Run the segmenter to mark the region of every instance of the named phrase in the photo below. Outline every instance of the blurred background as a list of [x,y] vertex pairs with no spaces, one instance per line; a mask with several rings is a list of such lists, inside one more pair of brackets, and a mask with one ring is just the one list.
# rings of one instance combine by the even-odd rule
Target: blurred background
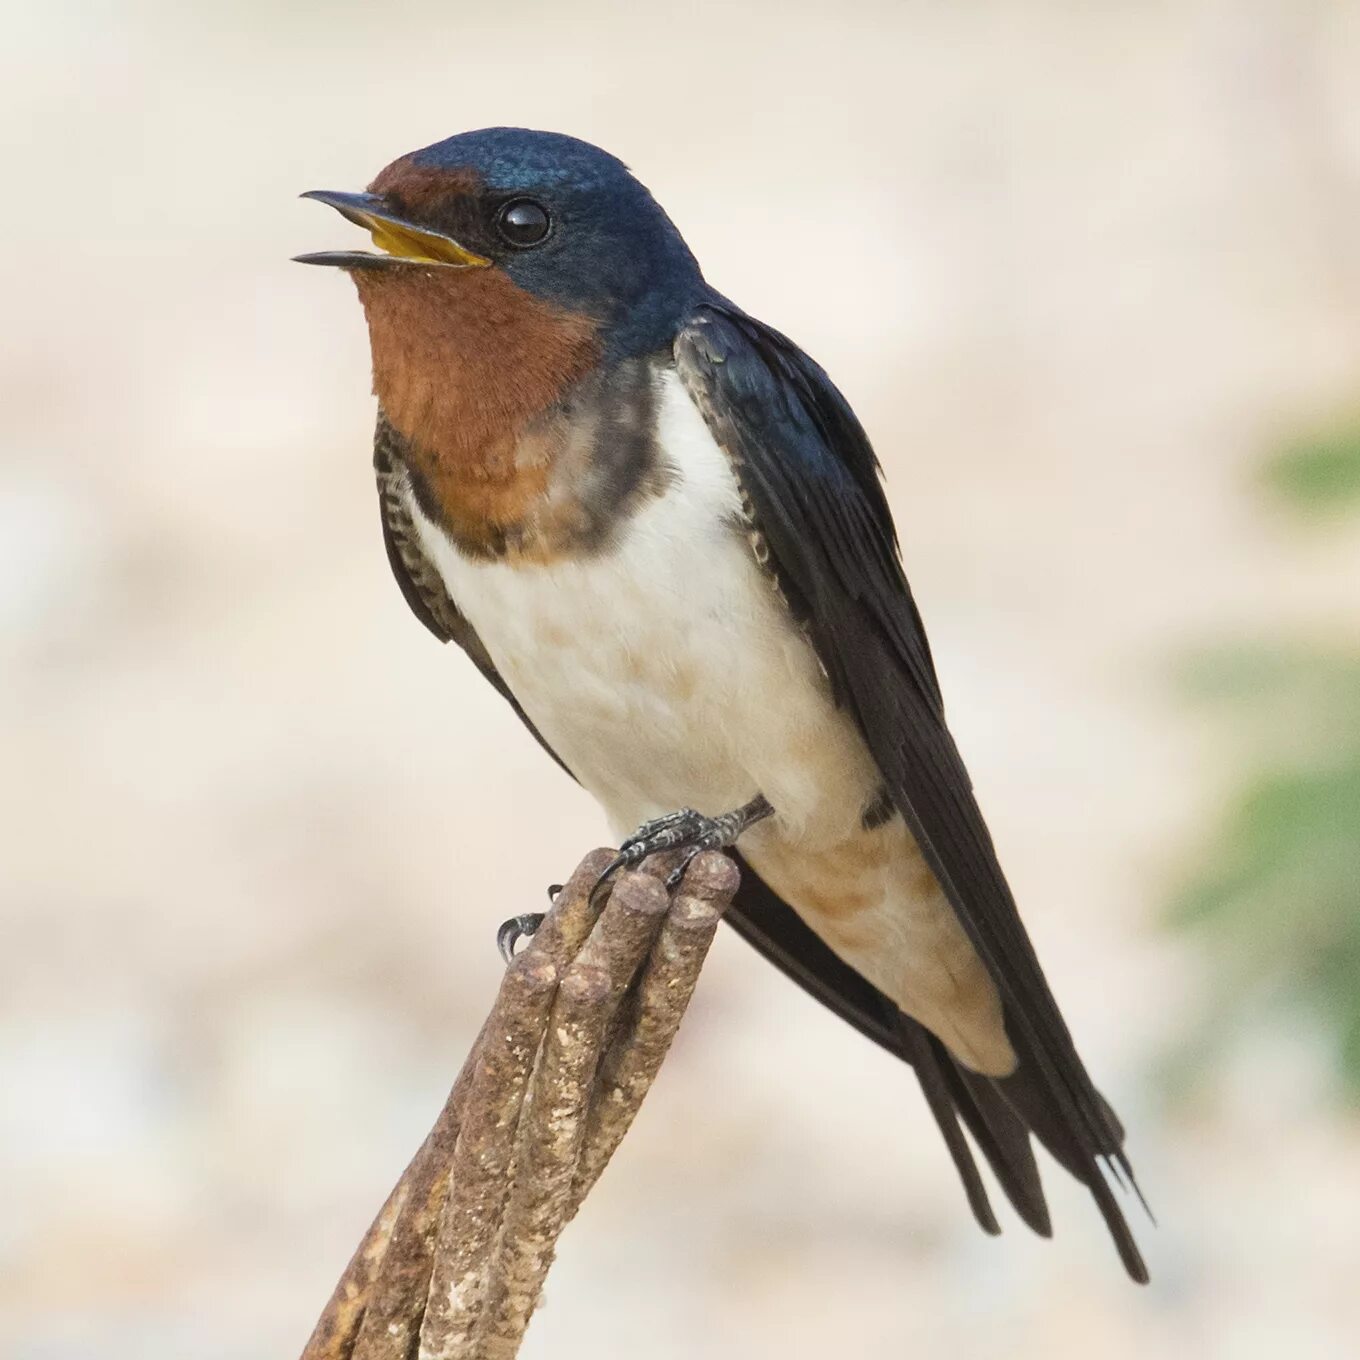
[[353,1246],[439,1107],[498,981],[492,931],[604,837],[603,821],[458,654],[439,648],[409,614],[384,563],[371,478],[366,333],[348,281],[288,263],[291,253],[348,243],[344,226],[298,191],[362,186],[390,158],[458,130],[503,122],[553,128],[598,141],[626,159],[674,216],[717,286],[800,341],[833,372],[875,438],[959,737],[1032,932],[1089,1063],[1131,1129],[1130,1151],[1160,1226],[1134,1218],[1155,1278],[1145,1292],[1126,1284],[1087,1196],[1050,1167],[1057,1240],[978,1234],[912,1079],[723,935],[677,1048],[631,1137],[565,1242],[526,1356],[775,1357],[1353,1356],[1360,1328],[1360,126],[1360,4],[1331,0],[688,5],[173,5],[169,0],[3,1],[0,416],[0,1354],[32,1360],[288,1357],[297,1353]]

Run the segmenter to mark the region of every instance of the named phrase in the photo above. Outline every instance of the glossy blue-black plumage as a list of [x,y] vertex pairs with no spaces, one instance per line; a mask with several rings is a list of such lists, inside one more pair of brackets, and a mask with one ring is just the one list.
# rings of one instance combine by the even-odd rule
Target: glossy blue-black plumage
[[800,614],[841,704],[853,714],[892,798],[1001,993],[1009,1036],[1021,1062],[1015,1074],[995,1084],[1052,1153],[1093,1191],[1131,1276],[1145,1281],[1145,1267],[1101,1170],[1102,1158],[1131,1179],[1119,1124],[1089,1078],[1049,988],[1006,882],[961,758],[948,730],[925,633],[898,557],[894,531],[871,447],[856,417],[823,370],[787,338],[724,303],[700,306],[676,340],[676,359],[682,377],[719,443],[731,456],[787,598]]
[[705,290],[700,269],[684,240],[654,198],[619,159],[588,143],[557,133],[500,127],[459,134],[420,150],[410,158],[415,167],[474,173],[496,198],[530,197],[547,207],[553,219],[552,233],[542,244],[504,254],[497,262],[521,288],[572,311],[599,319],[607,359],[624,358],[668,346],[681,321]]

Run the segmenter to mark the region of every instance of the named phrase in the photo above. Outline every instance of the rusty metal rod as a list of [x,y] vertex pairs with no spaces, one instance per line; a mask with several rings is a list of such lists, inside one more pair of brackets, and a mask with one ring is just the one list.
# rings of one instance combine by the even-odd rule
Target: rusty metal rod
[[593,1186],[628,1131],[665,1058],[687,1008],[722,914],[740,882],[735,864],[724,855],[712,852],[698,856],[689,866],[638,983],[632,1017],[605,1054],[592,1104],[573,1186],[573,1214]]
[[504,1229],[492,1270],[495,1282],[477,1352],[478,1360],[503,1360],[516,1354],[554,1256],[556,1242],[575,1205],[572,1193],[581,1143],[607,1027],[628,986],[647,953],[668,905],[665,889],[655,878],[639,873],[621,873],[614,884],[592,933],[564,976],[550,1020],[540,1070],[522,1128],[515,1183],[506,1206]]
[[356,1251],[302,1355],[305,1360],[511,1360],[535,1309],[560,1235],[625,1135],[671,1044],[719,920],[737,885],[737,868],[719,853],[701,855],[689,866],[673,902],[662,884],[677,859],[660,855],[595,892],[612,850],[588,854],[563,888],[532,941],[508,969],[494,1007],[433,1128]]
[[492,1252],[504,1210],[516,1128],[557,986],[557,969],[550,959],[527,952],[510,965],[480,1051],[451,1170],[451,1184],[433,1251],[433,1263],[419,1345],[419,1360],[453,1360],[467,1349],[485,1303],[491,1276]]

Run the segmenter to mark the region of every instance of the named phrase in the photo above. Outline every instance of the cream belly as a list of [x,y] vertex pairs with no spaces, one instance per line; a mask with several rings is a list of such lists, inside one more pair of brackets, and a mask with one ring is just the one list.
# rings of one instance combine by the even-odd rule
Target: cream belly
[[604,810],[620,838],[646,819],[687,806],[712,814],[726,812],[762,792],[775,809],[775,817],[749,831],[740,844],[756,870],[839,955],[940,1036],[957,1056],[979,1071],[1002,1074],[1014,1066],[994,987],[899,817],[869,832],[860,819],[879,791],[879,774],[852,721],[834,705],[817,659],[753,557],[740,525],[741,499],[730,466],[673,372],[662,377],[657,431],[675,472],[667,491],[638,510],[611,547],[597,556],[533,564],[478,561],[465,556],[411,503],[422,545],[531,721]]

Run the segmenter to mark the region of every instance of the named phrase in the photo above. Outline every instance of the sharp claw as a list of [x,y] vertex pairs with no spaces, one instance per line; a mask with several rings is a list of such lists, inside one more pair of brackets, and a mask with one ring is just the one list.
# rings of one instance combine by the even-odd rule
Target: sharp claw
[[632,859],[628,853],[620,852],[605,867],[591,890],[590,899],[590,904],[593,909],[599,905],[600,897],[614,875],[622,868],[631,863]]
[[547,892],[548,898],[550,903],[555,902],[556,898],[562,890],[564,885],[559,883],[548,885]]
[[665,885],[667,892],[674,891],[680,884],[689,865],[704,847],[694,847],[684,852],[680,862],[666,878]]
[[544,919],[544,913],[527,913],[508,919],[498,928],[496,938],[497,948],[507,966],[514,960],[516,947],[522,939],[532,937]]

